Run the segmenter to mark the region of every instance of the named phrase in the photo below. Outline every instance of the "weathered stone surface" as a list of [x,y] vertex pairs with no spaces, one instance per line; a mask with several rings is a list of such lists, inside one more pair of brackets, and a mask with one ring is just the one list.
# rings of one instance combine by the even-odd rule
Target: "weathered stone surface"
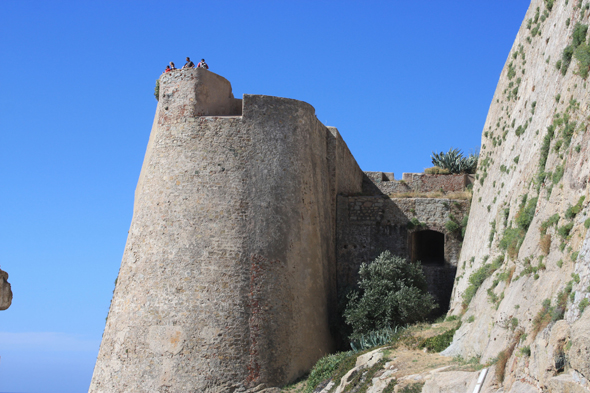
[[[555,376],[555,357],[566,339],[568,328],[580,317],[579,304],[589,298],[590,272],[590,238],[585,223],[590,213],[588,183],[590,171],[588,153],[590,149],[589,116],[589,93],[586,82],[578,72],[578,60],[574,57],[566,73],[559,69],[565,48],[572,43],[572,35],[577,23],[588,24],[588,13],[579,2],[532,0],[501,75],[483,130],[481,151],[469,221],[457,271],[458,280],[453,291],[451,314],[464,315],[462,328],[455,334],[455,341],[447,352],[465,357],[478,356],[485,363],[510,346],[516,331],[521,330],[529,335],[525,340],[519,341],[506,366],[505,386],[510,387],[521,381],[527,385],[545,387]],[[543,301],[551,301],[551,307],[557,307],[559,292],[571,287],[572,295],[565,294],[565,320],[545,327],[548,322],[545,318],[540,332],[536,333],[538,321],[543,315]],[[464,300],[464,295],[471,284],[470,278],[495,260],[500,260],[498,269],[483,282],[468,305]],[[583,340],[573,343],[574,331],[572,326],[572,353],[579,347],[580,359],[585,355]],[[552,308],[550,319],[560,319],[562,311]],[[530,357],[520,355],[520,350],[528,346],[531,352]],[[548,224],[555,214],[557,221],[552,225]],[[527,214],[524,208],[534,201]],[[468,318],[474,319],[473,323],[465,323]]]
[[467,392],[472,392],[477,382],[478,372],[449,371],[447,372],[441,372],[433,374],[430,378],[427,379],[421,393],[444,393]]
[[8,273],[0,269],[0,310],[5,310],[9,308],[12,302],[13,296],[10,283],[8,283]]
[[178,70],[162,74],[160,78],[160,94],[159,101],[161,110],[160,115],[160,124],[196,116],[218,116],[241,115],[241,100],[234,98],[230,82],[221,76],[202,68]]
[[587,379],[590,379],[590,312],[587,311],[582,314],[582,317],[573,324],[571,331],[571,348],[568,352],[570,367],[578,372]]
[[[510,390],[507,391],[507,393],[537,393],[542,392],[541,390],[532,385],[523,382],[517,381],[511,386]],[[480,393],[492,393],[492,391],[483,391]],[[495,389],[494,388],[493,392],[501,392]]]
[[[338,267],[338,288],[354,288],[358,280],[358,271],[361,264],[371,262],[385,250],[413,261],[422,261],[428,284],[429,291],[441,306],[440,310],[443,314],[448,307],[453,286],[461,245],[460,233],[447,231],[446,224],[452,214],[456,221],[460,222],[469,209],[469,201],[438,198],[390,198],[382,194],[366,196],[351,196],[339,195],[337,202],[337,231],[336,244]],[[411,220],[417,220],[423,225],[413,225]]]
[[569,374],[561,374],[561,375],[554,377],[549,380],[548,391],[551,393],[590,393],[590,390],[582,386]]
[[329,130],[318,121],[311,106],[299,101],[273,97],[245,95],[243,116],[201,117],[201,109],[190,105],[190,96],[211,73],[194,70],[183,76],[163,76],[160,84],[161,97],[136,193],[134,215],[90,390],[94,392],[149,391],[184,392],[193,391],[214,392],[256,387],[264,382],[269,388],[289,382],[310,369],[316,360],[333,349],[328,323],[335,298],[335,198],[339,192],[361,192],[362,173],[335,129]]
[[403,180],[396,181],[392,172],[364,172],[366,176],[363,186],[363,193],[373,193],[377,190],[386,195],[402,193],[419,192],[423,193],[440,191],[447,192],[455,192],[464,191],[468,184],[470,184],[470,176],[465,174],[443,175],[433,175],[421,173],[403,173]]

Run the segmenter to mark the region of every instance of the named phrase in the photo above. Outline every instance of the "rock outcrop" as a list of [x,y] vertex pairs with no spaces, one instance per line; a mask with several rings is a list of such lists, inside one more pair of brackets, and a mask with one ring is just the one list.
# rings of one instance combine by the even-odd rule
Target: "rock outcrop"
[[483,131],[480,161],[476,176],[470,218],[458,266],[457,279],[451,304],[451,314],[462,316],[463,324],[445,354],[479,358],[483,363],[507,357],[505,371],[503,391],[524,391],[523,383],[536,391],[587,391],[590,372],[588,361],[590,342],[584,310],[590,299],[590,198],[588,184],[590,169],[589,94],[587,78],[590,62],[587,29],[590,7],[577,0],[532,0],[500,78]]
[[8,283],[8,273],[0,269],[0,310],[5,310],[9,308],[12,302],[13,296],[10,283]]

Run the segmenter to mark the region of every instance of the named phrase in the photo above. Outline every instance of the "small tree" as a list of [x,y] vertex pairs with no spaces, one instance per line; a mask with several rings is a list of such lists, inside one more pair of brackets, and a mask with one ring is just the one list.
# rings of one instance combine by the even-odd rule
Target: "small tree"
[[344,312],[345,322],[353,328],[353,337],[387,327],[399,326],[424,320],[433,309],[437,307],[432,296],[427,291],[427,286],[420,262],[412,263],[400,257],[391,255],[390,251],[385,251],[370,264],[363,263],[360,268],[359,291],[352,291],[348,297],[349,301]]

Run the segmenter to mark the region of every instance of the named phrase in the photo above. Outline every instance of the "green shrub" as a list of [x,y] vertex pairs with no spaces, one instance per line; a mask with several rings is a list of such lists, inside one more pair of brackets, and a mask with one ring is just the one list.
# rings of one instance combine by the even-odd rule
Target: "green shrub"
[[360,351],[387,344],[395,340],[404,329],[403,327],[397,326],[393,328],[388,327],[380,330],[372,331],[366,334],[357,335],[356,337],[350,344],[353,351]]
[[423,382],[418,382],[416,383],[411,383],[407,385],[398,391],[400,393],[421,393],[423,387],[425,383]]
[[521,348],[520,349],[520,353],[526,356],[529,356],[530,358],[531,352],[530,346],[525,346]]
[[160,81],[159,78],[156,82],[154,93],[155,98],[159,101],[160,83]]
[[578,62],[578,73],[584,80],[588,77],[590,65],[590,46],[584,43],[578,47],[575,51],[574,55]]
[[390,380],[390,381],[387,386],[383,389],[382,393],[393,393],[394,391],[394,389],[397,384],[397,379],[393,378],[395,379]]
[[573,227],[573,222],[569,222],[571,223],[566,224],[563,226],[558,228],[558,234],[564,239],[568,237]]
[[576,204],[577,205],[569,206],[565,213],[565,218],[568,219],[573,219],[582,209],[582,205],[585,199],[585,196],[581,196]]
[[588,25],[585,25],[578,22],[575,26],[574,29],[572,37],[573,41],[572,42],[574,49],[578,48],[578,47],[586,42],[586,37],[588,29]]
[[499,247],[502,249],[507,251],[508,255],[512,258],[516,257],[524,239],[526,233],[523,229],[519,228],[514,228],[510,227],[505,229],[502,239],[500,240]]
[[450,220],[447,220],[445,224],[445,227],[447,231],[452,233],[458,231],[461,227],[459,224],[454,221]]
[[525,205],[521,206],[521,208],[517,214],[515,220],[519,228],[524,229],[522,230],[527,231],[534,217],[538,198],[531,198]]
[[579,308],[580,313],[583,313],[586,307],[589,305],[590,301],[589,302],[588,298],[585,298],[581,300],[578,306]]
[[484,281],[489,277],[501,266],[504,259],[504,255],[501,255],[494,260],[491,264],[485,264],[473,273],[471,275],[469,278],[469,282],[470,284],[466,290],[463,294],[463,302],[464,306],[467,306],[475,295],[477,291]]
[[467,320],[468,323],[471,323],[475,321],[475,319],[474,315],[471,315]]
[[585,220],[584,225],[586,229],[590,228],[590,218],[589,218]]
[[428,352],[440,352],[447,348],[453,341],[453,337],[459,326],[449,330],[439,335],[432,337],[426,339],[419,344],[419,348],[422,349],[426,348]]
[[[355,365],[356,361],[358,355],[350,351],[348,352],[342,352],[326,356],[320,359],[315,365],[311,371],[307,381],[305,392],[308,393],[312,393],[319,384],[332,378],[333,378],[337,371],[341,371],[345,369],[342,375]],[[342,365],[350,366],[349,368],[341,367]]]
[[552,180],[553,183],[556,184],[562,179],[564,171],[564,167],[563,165],[559,165],[555,168],[555,172],[553,173]]
[[555,213],[557,214],[552,215],[549,219],[545,221],[541,224],[540,229],[542,235],[546,234],[547,229],[552,226],[557,224],[559,220],[559,214]]
[[572,277],[574,282],[577,284],[581,283],[580,282],[580,278],[579,274],[575,273],[571,273],[571,277]]
[[353,328],[353,337],[388,327],[404,325],[424,320],[436,306],[432,297],[427,291],[427,286],[423,271],[419,262],[414,263],[393,255],[389,251],[385,251],[370,264],[363,263],[360,268],[359,273],[360,278],[358,283],[359,291],[354,290],[349,294],[344,316],[346,323]]
[[473,153],[466,157],[463,154],[460,150],[451,148],[447,153],[442,152],[438,153],[432,152],[431,158],[432,160],[432,165],[449,170],[453,174],[465,173],[474,174],[477,166],[479,155]]
[[545,0],[545,4],[547,8],[548,11],[551,11],[553,7],[554,4],[554,0]]
[[568,69],[572,59],[574,52],[574,48],[570,45],[569,45],[563,50],[562,55],[561,63],[562,61],[561,70],[562,75],[566,75]]
[[428,226],[426,224],[421,222],[415,217],[414,217],[406,224],[407,228],[411,230],[415,228],[420,228]]
[[531,334],[533,339],[537,336],[538,332],[546,327],[553,319],[551,314],[553,310],[551,307],[551,303],[550,299],[545,299],[542,304],[541,310],[537,313],[532,322],[532,330]]

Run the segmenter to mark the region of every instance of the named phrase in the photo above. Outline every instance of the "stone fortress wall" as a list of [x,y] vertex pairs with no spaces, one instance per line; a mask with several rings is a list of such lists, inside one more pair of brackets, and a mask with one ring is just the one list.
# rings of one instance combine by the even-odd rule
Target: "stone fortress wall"
[[[89,392],[225,392],[240,391],[260,385],[281,386],[306,373],[319,358],[335,349],[329,325],[335,314],[339,288],[354,285],[354,266],[388,248],[405,256],[412,247],[409,234],[428,228],[443,229],[450,201],[408,199],[396,201],[379,192],[363,192],[367,179],[337,131],[318,122],[313,106],[297,100],[248,94],[242,100],[234,99],[229,81],[203,68],[171,72],[161,76],[159,102],[136,193],[133,219]],[[445,266],[457,263],[456,248],[444,250]],[[413,214],[427,225],[408,230]]]

